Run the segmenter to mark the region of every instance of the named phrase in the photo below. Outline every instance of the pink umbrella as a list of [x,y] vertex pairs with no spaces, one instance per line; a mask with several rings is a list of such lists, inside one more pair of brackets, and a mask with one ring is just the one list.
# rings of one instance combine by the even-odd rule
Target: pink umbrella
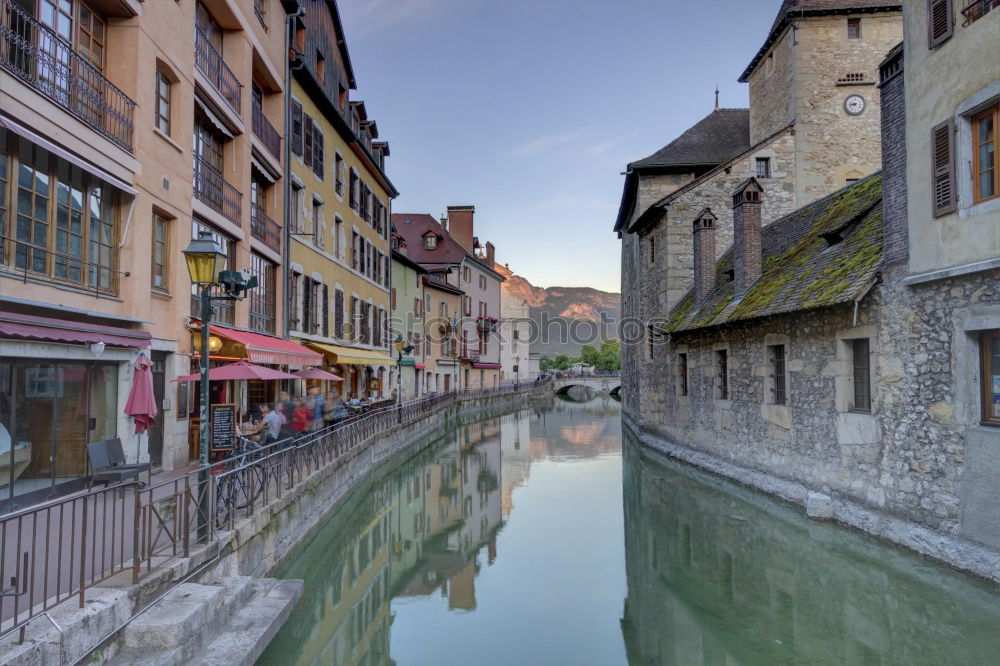
[[292,373],[298,378],[319,380],[336,381],[343,381],[344,378],[318,368],[308,368]]
[[[245,361],[239,361],[234,363],[219,367],[210,369],[209,374],[209,381],[222,380],[265,380],[300,379],[297,375],[276,370],[262,366],[252,364]],[[201,377],[200,372],[178,378],[173,381],[198,381]]]
[[135,365],[133,385],[127,400],[124,412],[133,417],[136,425],[136,434],[148,431],[157,415],[151,371],[151,361],[144,355],[140,355]]

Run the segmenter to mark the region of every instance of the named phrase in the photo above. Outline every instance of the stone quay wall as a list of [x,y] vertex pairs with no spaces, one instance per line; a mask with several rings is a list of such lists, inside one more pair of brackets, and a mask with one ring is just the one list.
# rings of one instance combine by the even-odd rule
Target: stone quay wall
[[[818,517],[831,518],[985,578],[1000,580],[1000,429],[979,425],[978,330],[1000,327],[1000,284],[992,272],[918,285],[903,285],[901,269],[886,269],[885,280],[854,308],[850,305],[815,310],[680,335],[649,350],[628,350],[623,366],[637,372],[628,385],[641,384],[637,399],[623,403],[625,420],[642,443],[683,460],[802,505]],[[852,411],[852,337],[869,339],[873,405],[869,413]],[[786,345],[787,405],[772,405],[768,345]],[[717,351],[727,351],[729,399],[719,399]],[[688,354],[688,395],[678,395],[678,353]]]

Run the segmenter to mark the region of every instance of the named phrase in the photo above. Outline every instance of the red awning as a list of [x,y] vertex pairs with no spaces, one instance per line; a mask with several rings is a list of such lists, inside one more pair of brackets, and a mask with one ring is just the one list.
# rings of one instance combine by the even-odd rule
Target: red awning
[[273,365],[316,366],[322,365],[322,354],[313,351],[302,345],[290,340],[264,334],[238,330],[212,324],[209,329],[211,333],[227,338],[241,344],[246,348],[247,358],[253,363]]
[[500,363],[477,362],[473,362],[472,367],[476,369],[500,369],[501,367]]
[[7,312],[2,312],[0,316],[0,337],[14,338],[52,342],[86,344],[102,342],[110,346],[140,348],[150,347],[151,336],[149,332],[145,331],[44,317]]

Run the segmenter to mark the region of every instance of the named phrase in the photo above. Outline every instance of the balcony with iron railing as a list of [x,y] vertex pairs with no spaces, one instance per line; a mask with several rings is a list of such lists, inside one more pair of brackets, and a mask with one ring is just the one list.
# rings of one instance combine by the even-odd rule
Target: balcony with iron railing
[[255,204],[251,204],[251,235],[261,241],[268,247],[279,253],[281,250],[281,226]]
[[963,26],[967,26],[981,18],[992,10],[1000,8],[1000,0],[971,0],[961,11],[964,17]]
[[462,344],[461,360],[476,362],[480,361],[481,353],[478,345],[474,346],[464,343]]
[[213,47],[208,38],[201,30],[196,28],[195,59],[195,64],[197,68],[208,80],[237,114],[241,114],[241,97],[242,85],[232,71],[225,63],[220,53]]
[[263,110],[260,105],[254,103],[252,106],[252,129],[253,133],[262,143],[267,150],[276,160],[281,161],[281,136],[267,118]]
[[242,193],[235,187],[224,179],[221,173],[205,161],[201,157],[196,155],[194,163],[194,176],[193,181],[194,197],[236,224],[240,224]]
[[492,332],[497,330],[498,325],[498,321],[494,318],[486,316],[477,318],[477,329],[482,332]]
[[130,153],[133,146],[133,120],[136,103],[106,78],[101,71],[76,52],[49,28],[38,21],[13,0],[0,0],[0,66],[80,120],[86,125]]

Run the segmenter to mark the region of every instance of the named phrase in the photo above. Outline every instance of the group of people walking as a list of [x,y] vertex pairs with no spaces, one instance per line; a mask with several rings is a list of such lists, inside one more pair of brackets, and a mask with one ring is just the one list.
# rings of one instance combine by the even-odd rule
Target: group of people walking
[[360,409],[364,403],[355,393],[347,402],[335,393],[330,392],[323,394],[318,387],[309,388],[308,395],[292,397],[287,391],[280,392],[278,401],[271,403],[264,403],[259,406],[262,421],[260,433],[260,443],[267,444],[289,438],[293,438],[341,422],[349,417],[352,409]]

